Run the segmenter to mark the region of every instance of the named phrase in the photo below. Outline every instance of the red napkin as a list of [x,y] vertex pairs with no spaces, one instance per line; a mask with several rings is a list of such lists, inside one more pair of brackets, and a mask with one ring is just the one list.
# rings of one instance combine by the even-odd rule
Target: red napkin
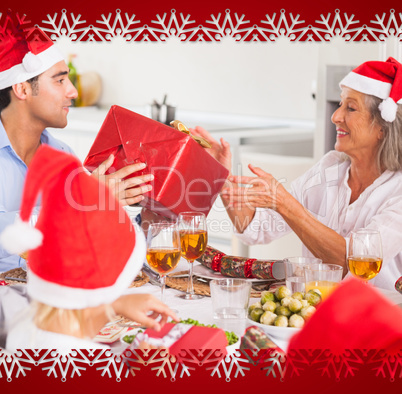
[[318,307],[316,312],[305,325],[302,330],[291,338],[288,348],[288,352],[299,349],[330,349],[334,354],[348,349],[382,349],[392,352],[402,348],[402,309],[398,306],[393,304],[370,284],[365,284],[355,278],[351,278],[342,282],[336,290]]

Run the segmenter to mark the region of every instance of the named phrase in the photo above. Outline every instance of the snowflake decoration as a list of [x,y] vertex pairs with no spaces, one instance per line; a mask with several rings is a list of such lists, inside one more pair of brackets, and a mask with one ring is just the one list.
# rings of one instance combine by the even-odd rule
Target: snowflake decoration
[[260,356],[259,362],[262,366],[262,370],[265,371],[266,376],[272,376],[273,378],[277,378],[283,379],[285,373],[286,357],[284,353],[274,349],[270,349],[263,352]]
[[14,354],[11,354],[5,351],[0,348],[0,380],[5,374],[8,382],[12,381],[12,377],[14,376],[17,378],[21,376],[26,376],[26,371],[32,370],[31,369],[30,365],[37,365],[35,358],[30,355],[25,351],[18,351]]
[[306,369],[310,366],[310,361],[313,356],[313,351],[303,350],[292,350],[288,352],[286,359],[286,367],[285,365],[284,375],[291,378],[295,376],[300,377]]
[[[141,25],[134,14],[130,16],[119,9],[113,14],[103,15],[93,24],[87,24],[80,15],[68,14],[64,8],[60,15],[56,13],[42,21],[44,25],[43,30],[50,34],[52,40],[56,40],[62,37],[66,37],[73,41],[90,41],[109,42],[116,39],[122,39],[126,42],[165,42],[170,39],[175,39],[184,42],[205,42],[231,40],[238,42],[274,42],[280,39],[287,39],[293,42],[302,41],[320,41],[329,42],[337,37],[347,41],[383,41],[388,37],[396,37],[401,41],[402,33],[402,13],[397,14],[392,8],[389,14],[375,15],[375,19],[370,21],[370,25],[360,25],[354,15],[341,14],[340,10],[336,8],[335,13],[321,14],[321,19],[315,21],[315,25],[307,25],[300,15],[287,14],[283,8],[279,14],[266,15],[259,25],[252,25],[245,15],[233,14],[227,8],[224,14],[211,15],[209,19],[200,24],[188,14],[179,13],[173,8],[170,13],[158,14],[148,23]],[[0,28],[0,37],[5,31],[5,23]]]
[[373,39],[377,41],[384,41],[386,37],[391,36],[398,37],[401,41],[402,29],[402,13],[398,13],[399,19],[399,23],[397,20],[397,16],[394,9],[391,9],[387,22],[386,19],[386,15],[384,12],[381,17],[376,13],[376,20],[371,20],[370,22],[375,25],[379,25],[377,28],[365,26],[368,32]]
[[312,360],[311,366],[315,368],[316,370],[321,371],[322,376],[326,375],[329,377],[334,376],[339,381],[341,377],[345,378],[349,376],[355,376],[355,374],[364,363],[360,353],[354,350],[346,350],[338,354],[335,354],[328,350],[320,350],[314,360]]
[[211,376],[224,377],[227,382],[231,381],[231,377],[236,378],[240,375],[244,377],[246,371],[250,371],[250,367],[248,358],[243,357],[244,353],[240,350],[236,350],[235,352],[222,358],[222,355],[213,361],[218,363],[211,367],[206,367],[206,371],[211,371]]
[[124,362],[130,370],[131,374],[135,376],[141,369],[141,367],[150,367],[151,370],[156,372],[156,376],[159,377],[170,378],[171,381],[175,381],[177,377],[190,376],[190,372],[192,368],[187,367],[184,363],[178,361],[175,356],[169,354],[166,350],[148,349],[126,349],[123,355]]
[[324,26],[322,27],[309,26],[314,34],[315,34],[319,41],[331,41],[335,37],[341,37],[348,41],[354,41],[365,28],[365,26],[361,27],[350,27],[360,22],[358,20],[354,20],[354,15],[348,16],[345,12],[343,19],[338,8],[333,16],[329,13],[326,17],[321,14],[321,20],[317,20],[316,23]]
[[192,26],[195,22],[195,20],[190,20],[191,17],[188,13],[185,17],[183,13],[177,15],[175,9],[172,9],[169,18],[167,12],[162,15],[156,14],[156,20],[152,20],[150,25],[144,25],[144,33],[142,41],[152,41],[165,42],[169,38],[175,37],[184,42],[193,40],[198,31],[201,26]]
[[127,378],[130,374],[133,375],[133,372],[132,372],[122,356],[114,354],[111,350],[103,350],[96,354],[95,352],[95,357],[91,359],[89,366],[95,366],[97,370],[102,371],[101,376],[107,376],[110,378],[115,377],[116,381],[120,382],[122,377]]
[[94,33],[96,38],[91,33],[91,40],[102,41],[110,41],[117,37],[122,37],[126,42],[132,41],[136,41],[144,31],[144,27],[132,27],[140,22],[139,20],[135,20],[136,15],[134,14],[130,16],[126,13],[124,15],[124,19],[119,8],[117,9],[113,20],[110,12],[107,17],[102,14],[101,19],[95,22],[105,27],[90,26]]
[[[244,20],[245,15],[239,16],[236,12],[234,15],[234,19],[231,15],[230,10],[226,9],[224,17],[220,12],[217,16],[211,15],[211,20],[207,20],[206,23],[214,26],[209,27],[199,26],[204,34],[199,34],[197,41],[222,41],[222,39],[231,38],[238,42],[246,41],[252,33],[256,26],[250,26],[250,20]],[[203,37],[205,33],[206,38]]]
[[395,378],[402,378],[402,350],[393,354],[389,354],[382,350],[378,350],[367,362],[367,365],[374,364],[375,376],[389,377],[391,382],[395,381]]
[[90,364],[91,357],[95,354],[90,350],[85,351],[81,350],[73,350],[70,352],[62,353],[56,350],[50,349],[40,353],[43,353],[37,361],[43,371],[47,371],[47,376],[53,375],[56,379],[60,374],[61,381],[65,382],[68,378],[72,378],[75,376],[81,376],[81,372],[85,370]]
[[[266,15],[266,19],[261,21],[264,25],[268,25],[270,27],[256,27],[256,29],[262,37],[264,41],[276,41],[280,37],[285,37],[293,41],[300,41],[305,34],[310,28],[302,25],[306,22],[303,20],[299,20],[300,16],[299,15],[293,16],[292,12],[289,15],[289,19],[286,15],[286,11],[282,9],[277,19],[276,18],[276,12],[272,16]],[[303,27],[296,27],[300,25]]]
[[86,21],[81,19],[81,15],[76,16],[72,13],[70,13],[70,17],[68,16],[67,11],[63,9],[60,16],[56,12],[53,17],[47,14],[47,20],[43,20],[42,23],[48,26],[41,27],[43,31],[49,33],[50,37],[54,41],[62,37],[67,37],[74,41],[82,41],[83,39],[91,28],[90,26],[85,26]]

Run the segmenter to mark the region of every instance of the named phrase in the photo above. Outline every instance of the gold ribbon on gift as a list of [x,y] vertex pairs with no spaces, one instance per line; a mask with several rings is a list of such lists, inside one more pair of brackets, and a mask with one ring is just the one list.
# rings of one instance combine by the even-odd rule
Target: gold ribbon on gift
[[194,140],[203,147],[206,148],[211,148],[212,146],[204,138],[197,136],[191,134],[189,130],[181,121],[177,120],[170,121],[170,125],[174,127],[177,130],[185,133],[189,135]]

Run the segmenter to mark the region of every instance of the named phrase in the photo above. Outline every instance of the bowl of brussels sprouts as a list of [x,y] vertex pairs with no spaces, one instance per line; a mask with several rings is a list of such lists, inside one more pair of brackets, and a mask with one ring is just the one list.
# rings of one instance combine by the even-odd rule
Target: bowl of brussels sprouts
[[274,338],[283,340],[287,340],[302,328],[307,320],[315,313],[316,307],[321,301],[321,295],[318,290],[311,290],[306,293],[298,292],[293,293],[285,286],[280,286],[273,292],[264,290],[261,294],[261,300],[250,305],[248,309],[248,319],[250,324],[261,327],[266,333]]

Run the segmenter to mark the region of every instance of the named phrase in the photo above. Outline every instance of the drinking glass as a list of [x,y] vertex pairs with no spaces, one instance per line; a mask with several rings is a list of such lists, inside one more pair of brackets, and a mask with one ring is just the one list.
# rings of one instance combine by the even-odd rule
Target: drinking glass
[[304,270],[305,278],[305,291],[307,292],[311,290],[319,290],[322,300],[326,299],[333,291],[338,285],[341,282],[343,273],[343,268],[341,265],[333,264],[311,264],[306,266]]
[[175,269],[179,262],[180,258],[180,238],[177,223],[173,222],[160,222],[156,223],[150,223],[147,234],[147,253],[146,257],[148,266],[159,275],[161,283],[161,301],[163,302],[166,274]]
[[206,218],[203,213],[195,212],[184,212],[179,214],[178,219],[178,224],[180,233],[181,255],[189,262],[189,276],[187,288],[187,293],[177,296],[187,300],[193,300],[203,298],[202,296],[194,294],[193,279],[193,262],[204,254],[208,240],[206,222]]
[[382,251],[382,244],[380,234],[378,231],[365,229],[352,232],[351,231],[348,254],[348,267],[352,275],[366,282],[366,283],[377,275],[381,270],[383,258]]
[[306,267],[312,264],[321,264],[323,260],[316,258],[305,257],[299,256],[289,257],[284,259],[286,287],[291,290],[292,294],[296,292],[305,292],[305,267]]

